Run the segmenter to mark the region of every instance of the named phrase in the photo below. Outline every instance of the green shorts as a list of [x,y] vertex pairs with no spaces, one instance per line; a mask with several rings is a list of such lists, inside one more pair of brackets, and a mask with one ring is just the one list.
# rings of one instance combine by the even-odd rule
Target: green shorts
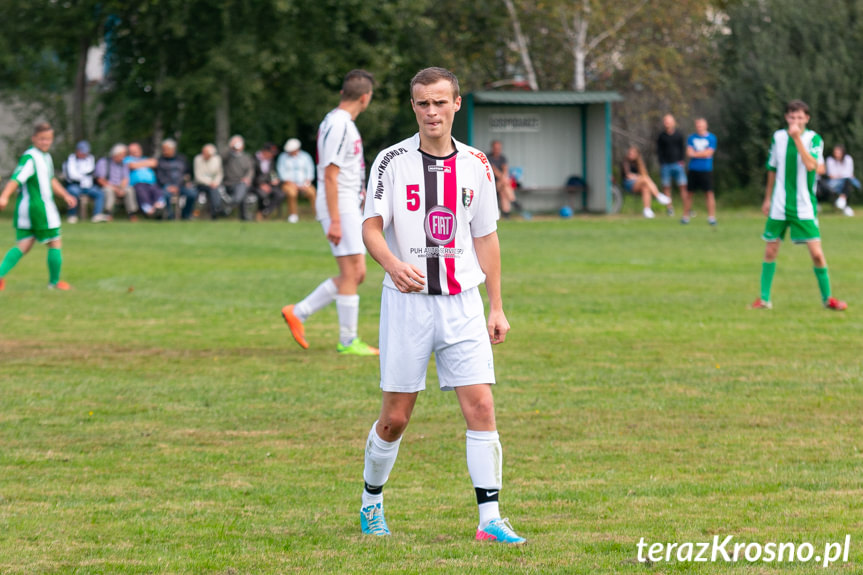
[[34,230],[30,229],[16,229],[16,241],[20,241],[35,237],[36,241],[40,243],[45,244],[61,238],[61,233],[60,228],[53,228],[51,229],[38,229]]
[[795,219],[787,220],[777,220],[768,218],[765,226],[765,230],[762,238],[768,242],[783,240],[789,227],[791,231],[790,235],[793,243],[806,243],[820,240],[820,232],[817,218],[812,220],[799,220]]

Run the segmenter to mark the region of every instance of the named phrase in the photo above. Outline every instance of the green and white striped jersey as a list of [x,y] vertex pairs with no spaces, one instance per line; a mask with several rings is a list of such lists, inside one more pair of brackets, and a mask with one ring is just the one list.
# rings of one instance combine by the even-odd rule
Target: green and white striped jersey
[[[789,136],[787,130],[783,129],[775,132],[773,136],[767,162],[767,169],[777,173],[773,190],[769,218],[776,220],[815,220],[817,211],[815,190],[816,178],[816,171],[807,171],[801,159],[794,142]],[[808,151],[817,161],[820,166],[824,163],[823,152],[823,141],[820,135],[811,130],[806,130],[801,136],[801,140]]]
[[20,187],[15,212],[15,220],[14,224],[17,229],[35,230],[59,228],[61,223],[60,214],[54,201],[51,181],[54,176],[53,160],[50,154],[41,151],[35,147],[31,147],[22,156],[11,178],[17,181]]

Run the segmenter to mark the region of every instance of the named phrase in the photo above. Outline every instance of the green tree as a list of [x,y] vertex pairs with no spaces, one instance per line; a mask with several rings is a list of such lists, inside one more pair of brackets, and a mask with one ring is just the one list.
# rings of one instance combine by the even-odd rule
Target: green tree
[[725,111],[716,127],[722,145],[722,180],[747,189],[752,201],[758,201],[763,190],[764,165],[772,132],[784,126],[784,107],[788,100],[799,98],[810,104],[812,119],[809,125],[823,136],[828,149],[837,143],[844,143],[852,154],[863,149],[863,103],[860,96],[859,81],[862,71],[859,56],[863,47],[863,8],[859,2],[846,0],[827,0],[818,5],[816,18],[811,3],[804,0],[746,0],[728,8],[728,33],[720,43],[721,65],[721,80],[716,97],[717,107]]

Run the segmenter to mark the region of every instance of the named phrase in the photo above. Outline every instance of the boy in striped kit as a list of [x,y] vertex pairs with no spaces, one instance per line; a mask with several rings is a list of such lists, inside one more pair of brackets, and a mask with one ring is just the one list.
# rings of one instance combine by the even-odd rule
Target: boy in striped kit
[[31,248],[36,240],[48,246],[47,262],[49,275],[48,288],[69,291],[69,284],[60,280],[62,261],[60,226],[61,219],[52,195],[60,195],[70,208],[76,206],[76,199],[66,191],[54,175],[53,161],[49,151],[53,143],[54,131],[50,124],[43,122],[35,125],[32,140],[33,146],[24,153],[11,179],[0,194],[0,210],[5,209],[13,193],[20,187],[15,210],[14,224],[17,244],[7,252],[0,265],[0,290],[5,289],[5,276]]
[[821,246],[815,190],[816,174],[824,169],[823,142],[821,136],[805,127],[810,118],[808,105],[799,100],[793,100],[787,104],[785,117],[789,128],[776,131],[773,136],[767,163],[768,174],[765,198],[762,207],[763,213],[768,216],[763,237],[767,243],[761,277],[761,296],[750,306],[755,309],[772,309],[770,295],[780,241],[790,229],[792,243],[805,243],[808,247],[821,294],[823,305],[829,310],[842,311],[848,307],[846,303],[833,297],[825,257]]

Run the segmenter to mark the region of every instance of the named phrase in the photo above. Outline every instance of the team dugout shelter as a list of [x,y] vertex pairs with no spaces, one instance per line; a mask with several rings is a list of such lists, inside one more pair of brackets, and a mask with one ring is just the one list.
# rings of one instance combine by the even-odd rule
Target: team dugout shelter
[[454,138],[489,153],[492,140],[500,140],[512,175],[520,182],[520,188],[516,195],[524,209],[535,212],[553,212],[566,205],[585,212],[609,213],[612,209],[612,159],[611,104],[623,100],[617,92],[529,91],[478,91],[464,95],[460,112],[456,114],[453,126]]

